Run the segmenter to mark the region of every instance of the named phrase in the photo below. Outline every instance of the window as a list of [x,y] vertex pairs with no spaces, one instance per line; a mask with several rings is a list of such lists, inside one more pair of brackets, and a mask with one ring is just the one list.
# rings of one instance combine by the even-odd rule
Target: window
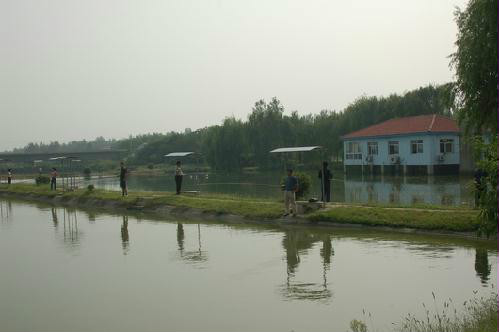
[[378,143],[376,142],[368,142],[367,145],[368,155],[378,155]]
[[360,145],[358,142],[348,142],[347,145],[346,155],[345,158],[348,159],[362,159],[362,155]]
[[423,140],[415,140],[411,141],[411,152],[412,154],[423,153]]
[[440,142],[440,153],[452,153],[453,151],[453,139],[441,139]]
[[399,154],[399,142],[397,141],[391,141],[388,143],[389,147],[389,154],[391,155],[395,155]]

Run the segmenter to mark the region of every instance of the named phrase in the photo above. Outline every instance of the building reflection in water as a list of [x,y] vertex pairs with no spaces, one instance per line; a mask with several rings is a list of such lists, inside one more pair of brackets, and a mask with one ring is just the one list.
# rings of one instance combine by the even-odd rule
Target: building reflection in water
[[384,177],[361,178],[355,177],[345,178],[344,184],[345,188],[345,203],[377,203],[402,204],[406,205],[417,204],[454,205],[460,205],[463,203],[472,204],[471,198],[463,187],[459,179],[453,178],[440,178],[436,180],[435,177],[427,176],[410,176],[390,177],[386,176]]
[[482,284],[485,285],[488,283],[490,274],[491,272],[491,264],[489,264],[488,255],[487,249],[483,248],[475,248],[475,270],[477,275],[480,279]]
[[177,239],[179,255],[181,259],[186,262],[194,265],[198,267],[202,268],[208,260],[207,252],[202,249],[201,233],[200,228],[200,224],[197,224],[197,250],[185,250],[185,236],[183,224],[179,223],[177,225]]
[[[331,266],[331,258],[334,254],[331,241],[331,236],[328,234],[311,233],[303,230],[287,230],[283,239],[282,244],[286,252],[287,274],[285,284],[280,286],[281,293],[288,299],[293,300],[302,300],[327,301],[332,297],[332,293],[328,288],[327,274]],[[296,274],[300,261],[300,256],[304,256],[318,242],[322,242],[322,246],[320,253],[322,264],[322,283],[307,282],[295,281]]]
[[124,215],[122,216],[121,235],[123,254],[127,255],[130,249],[129,242],[128,220],[128,216]]

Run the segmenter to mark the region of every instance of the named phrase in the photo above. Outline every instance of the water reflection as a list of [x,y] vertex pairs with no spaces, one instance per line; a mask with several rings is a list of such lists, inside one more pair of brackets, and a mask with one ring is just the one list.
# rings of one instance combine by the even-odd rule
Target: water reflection
[[88,219],[91,224],[95,223],[96,219],[96,217],[97,217],[95,213],[91,211],[88,211],[86,212],[87,216]]
[[58,226],[58,220],[57,209],[54,207],[52,207],[51,209],[52,221],[55,229],[56,228],[57,230]]
[[345,202],[350,203],[384,203],[408,205],[421,204],[450,205],[471,204],[472,200],[470,191],[466,189],[466,181],[461,182],[459,178],[412,177],[407,176],[403,177],[384,177],[362,178],[345,178]]
[[489,264],[488,257],[488,253],[486,249],[482,248],[476,248],[475,251],[475,270],[477,275],[480,279],[483,285],[484,285],[488,284],[489,278],[489,276],[491,272],[491,265]]
[[[350,176],[346,178],[342,177],[332,179],[331,198],[334,202],[376,203],[415,204],[472,205],[474,201],[474,196],[468,188],[469,184],[473,179],[470,177],[458,176]],[[193,190],[211,193],[218,193],[247,196],[279,199],[282,194],[279,189],[278,181],[283,175],[279,172],[258,172],[254,173],[239,173],[235,174],[217,173],[191,174],[185,177],[183,185],[187,191]],[[174,191],[174,185],[171,176],[132,176],[129,180],[130,190],[161,191]],[[85,185],[91,183],[100,188],[111,190],[120,190],[119,181],[115,176],[110,178],[93,178],[85,183]],[[311,182],[308,197],[319,197],[320,191],[320,184],[315,170],[303,171],[311,176]]]
[[177,239],[179,255],[182,260],[188,263],[195,265],[197,267],[202,268],[206,267],[204,263],[208,261],[208,253],[202,249],[201,233],[200,224],[197,224],[197,250],[184,250],[184,244],[185,236],[183,224],[179,223],[177,225]]
[[10,222],[12,217],[12,203],[9,201],[0,201],[0,220],[2,224],[3,225],[4,225]]
[[[280,286],[280,290],[284,297],[291,300],[318,300],[327,301],[332,297],[332,293],[328,288],[327,274],[330,269],[331,261],[331,257],[335,254],[331,242],[331,236],[328,234],[312,233],[302,230],[287,230],[284,235],[282,243],[286,253],[286,262],[287,266],[286,283]],[[322,242],[322,246],[320,250],[320,254],[322,263],[322,283],[306,282],[295,281],[297,271],[301,260],[300,256],[305,256],[313,247],[316,242]]]
[[184,246],[184,239],[185,237],[184,233],[183,224],[179,223],[177,225],[177,237],[178,249],[181,255],[183,254]]
[[122,216],[121,235],[122,244],[123,254],[126,255],[127,255],[129,251],[129,241],[128,222],[128,216],[124,215]]
[[64,238],[64,242],[70,246],[70,247],[74,247],[79,245],[79,239],[78,222],[77,211],[73,209],[68,209],[64,208],[63,211]]

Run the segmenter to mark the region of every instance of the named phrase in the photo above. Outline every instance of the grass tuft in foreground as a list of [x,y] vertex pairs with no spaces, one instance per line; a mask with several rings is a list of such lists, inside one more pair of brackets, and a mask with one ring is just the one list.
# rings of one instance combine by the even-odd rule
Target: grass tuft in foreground
[[[434,310],[430,311],[423,303],[426,317],[422,318],[418,318],[413,315],[409,314],[399,324],[395,324],[395,332],[497,332],[498,312],[498,298],[497,293],[493,292],[489,297],[474,298],[463,303],[460,311],[457,310],[451,299],[443,303],[443,307],[439,308],[436,302],[434,293]],[[352,332],[363,332],[376,331],[373,329],[369,329],[365,321],[355,319],[350,322],[350,327]]]

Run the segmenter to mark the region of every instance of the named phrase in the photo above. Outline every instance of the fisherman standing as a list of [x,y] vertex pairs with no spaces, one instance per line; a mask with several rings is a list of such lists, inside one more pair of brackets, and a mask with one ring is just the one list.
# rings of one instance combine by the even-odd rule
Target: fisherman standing
[[56,168],[52,168],[51,176],[51,180],[50,185],[51,190],[56,190],[57,182],[57,172]]
[[178,195],[180,194],[181,190],[182,182],[184,173],[183,172],[181,168],[181,163],[182,162],[178,161],[176,163],[175,175],[176,193]]
[[122,197],[125,197],[123,196],[128,195],[127,184],[128,171],[126,167],[124,166],[124,162],[120,162],[120,187],[122,191]]
[[287,176],[285,180],[284,188],[284,192],[285,212],[284,216],[288,216],[290,214],[290,210],[294,217],[296,216],[297,210],[295,195],[298,190],[298,180],[293,174],[293,170],[288,168],[287,172]]
[[[325,202],[330,202],[331,185],[332,174],[330,170],[328,168],[328,163],[324,160],[322,170],[319,170],[319,174],[318,175],[319,179],[322,179],[322,183],[323,187],[321,191],[322,191],[322,201]],[[322,175],[324,174],[325,176]]]

